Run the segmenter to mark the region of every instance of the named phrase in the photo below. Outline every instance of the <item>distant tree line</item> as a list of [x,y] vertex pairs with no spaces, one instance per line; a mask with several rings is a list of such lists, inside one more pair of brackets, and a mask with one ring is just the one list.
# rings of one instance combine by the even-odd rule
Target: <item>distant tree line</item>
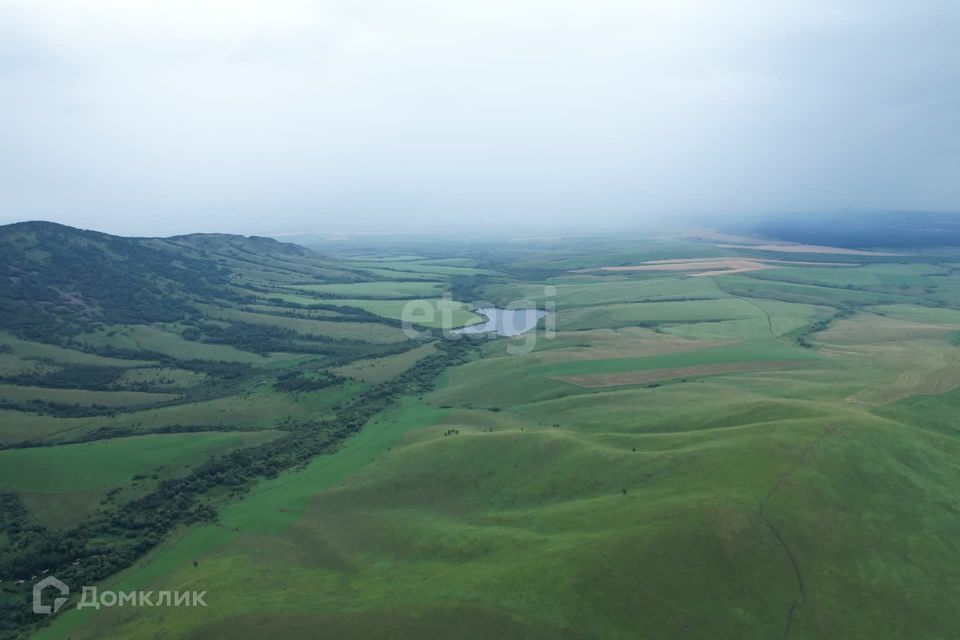
[[832,316],[814,322],[806,326],[794,335],[794,340],[801,346],[805,348],[813,348],[814,345],[810,342],[810,337],[817,333],[824,331],[830,327],[834,321],[851,317],[856,313],[856,309],[848,306],[841,306]]
[[346,378],[325,370],[313,372],[299,371],[290,371],[278,375],[274,383],[274,388],[280,391],[289,392],[313,392],[344,383]]
[[67,389],[107,390],[117,390],[117,382],[123,375],[125,370],[120,367],[88,365],[82,364],[64,364],[54,371],[24,372],[4,376],[0,376],[0,382],[17,385],[47,387]]

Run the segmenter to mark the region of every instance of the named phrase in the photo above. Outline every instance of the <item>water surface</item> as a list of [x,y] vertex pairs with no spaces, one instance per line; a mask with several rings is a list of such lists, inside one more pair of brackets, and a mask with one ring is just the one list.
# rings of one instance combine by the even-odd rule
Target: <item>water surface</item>
[[453,331],[453,333],[475,334],[480,333],[496,333],[497,335],[510,337],[521,335],[535,328],[540,318],[547,315],[547,311],[536,309],[505,309],[492,307],[474,309],[475,312],[486,317],[486,322],[475,324]]

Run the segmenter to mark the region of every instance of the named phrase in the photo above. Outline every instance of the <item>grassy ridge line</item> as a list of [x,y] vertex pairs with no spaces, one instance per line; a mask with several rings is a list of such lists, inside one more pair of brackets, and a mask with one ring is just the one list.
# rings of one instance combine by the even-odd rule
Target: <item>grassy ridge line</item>
[[[244,449],[210,460],[185,477],[162,482],[153,493],[125,505],[114,513],[65,531],[50,531],[36,526],[24,540],[16,540],[18,549],[5,568],[14,577],[29,577],[47,569],[70,584],[91,584],[129,566],[139,557],[154,547],[177,525],[214,520],[217,515],[209,494],[215,488],[226,489],[232,496],[247,491],[258,477],[274,478],[284,471],[306,463],[317,455],[332,450],[345,438],[360,430],[371,417],[382,411],[403,395],[424,393],[431,388],[437,376],[449,366],[464,362],[472,355],[473,345],[462,340],[439,344],[437,354],[427,356],[396,379],[370,388],[342,406],[335,419],[312,425],[260,446]],[[22,631],[37,623],[25,603],[2,604],[1,617],[14,621]],[[15,494],[5,494],[3,499],[15,509],[19,500]],[[15,638],[21,634],[14,632],[0,638]]]

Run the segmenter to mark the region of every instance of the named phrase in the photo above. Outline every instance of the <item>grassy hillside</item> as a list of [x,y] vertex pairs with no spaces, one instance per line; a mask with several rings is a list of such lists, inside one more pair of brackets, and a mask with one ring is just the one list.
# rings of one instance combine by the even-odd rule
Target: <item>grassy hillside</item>
[[[18,403],[2,411],[1,508],[29,523],[38,536],[7,526],[0,574],[11,636],[32,634],[37,638],[315,638],[755,638],[948,638],[960,635],[955,568],[960,562],[960,442],[954,418],[960,399],[960,277],[948,255],[845,254],[811,253],[753,271],[711,274],[601,270],[658,260],[738,257],[746,251],[704,238],[619,238],[539,239],[502,246],[400,242],[319,247],[319,253],[227,236],[138,241],[199,252],[224,270],[225,290],[213,298],[176,293],[190,311],[181,317],[131,323],[101,321],[54,345],[5,326],[2,384],[22,394],[91,394],[172,395],[159,404],[37,411]],[[46,562],[72,584],[96,584],[102,589],[207,590],[207,608],[68,608],[40,627],[17,607],[31,586],[9,583]],[[472,300],[529,301],[556,310],[531,333],[515,338],[443,336],[422,323],[423,339],[411,340],[396,322],[410,300],[440,300],[450,293],[459,323],[469,322]],[[35,465],[58,465],[56,474],[28,478]],[[92,562],[108,548],[109,566]]]
[[[25,223],[0,227],[0,571],[0,637],[16,636],[36,622],[22,602],[23,581],[45,568],[75,580],[99,580],[126,566],[180,526],[214,519],[220,506],[248,490],[258,478],[274,476],[332,448],[404,389],[425,383],[451,355],[448,350],[422,349],[432,334],[407,337],[397,321],[355,306],[326,303],[326,286],[397,308],[411,291],[441,293],[446,282],[384,288],[364,269],[301,247],[266,238],[201,234],[168,238],[123,238],[46,223]],[[341,376],[333,371],[380,360],[388,364],[380,375]],[[304,303],[284,301],[280,293],[303,290]]]

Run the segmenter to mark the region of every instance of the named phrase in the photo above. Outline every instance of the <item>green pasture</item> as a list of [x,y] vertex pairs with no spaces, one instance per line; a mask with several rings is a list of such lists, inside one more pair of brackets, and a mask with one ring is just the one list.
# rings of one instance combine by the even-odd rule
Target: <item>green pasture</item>
[[60,367],[52,363],[22,357],[9,353],[0,353],[0,376],[12,376],[25,373],[41,375],[58,370]]
[[790,360],[814,360],[819,357],[813,352],[781,341],[769,340],[754,340],[731,346],[640,358],[628,358],[583,360],[537,365],[529,368],[532,374],[548,377],[613,373],[644,370],[663,369],[725,363],[739,363]]
[[952,325],[960,325],[960,310],[953,309],[901,304],[899,305],[879,305],[869,308],[871,312],[895,318],[925,323]]
[[416,281],[433,282],[439,279],[448,279],[449,275],[429,272],[418,272],[393,269],[370,267],[364,266],[363,271],[368,274],[379,280],[394,281]]
[[354,340],[376,343],[392,343],[405,341],[406,337],[399,328],[375,323],[340,321],[294,317],[204,305],[198,305],[204,312],[207,317],[229,321],[243,322],[257,325],[274,326],[288,329],[307,336],[324,336],[337,339]]
[[716,299],[690,301],[633,303],[569,309],[559,307],[557,315],[557,329],[567,331],[600,328],[612,328],[629,326],[744,319],[764,316],[763,312],[748,300],[728,297]]
[[[81,444],[0,451],[0,491],[15,491],[21,494],[32,516],[51,526],[63,526],[76,522],[91,512],[112,488],[121,488],[118,500],[139,491],[129,484],[137,474],[156,475],[161,479],[179,476],[211,455],[265,442],[279,435],[277,431],[243,432],[214,432],[136,436]],[[154,484],[145,478],[144,484]]]
[[274,391],[269,378],[252,391],[213,399],[120,413],[116,415],[76,418],[61,418],[17,411],[0,411],[0,443],[27,440],[38,440],[49,442],[76,438],[101,428],[151,429],[178,425],[228,427],[240,430],[256,430],[269,429],[288,421],[301,421],[327,418],[332,415],[331,406],[343,401],[363,388],[364,384],[352,383],[315,392],[291,394]]
[[63,389],[0,384],[0,400],[17,403],[21,403],[33,400],[45,402],[88,407],[96,405],[103,407],[124,407],[162,403],[177,399],[181,396],[174,394],[128,391],[94,391],[82,389]]
[[443,283],[431,282],[373,281],[343,284],[297,285],[288,288],[312,293],[333,295],[350,298],[394,299],[398,298],[433,297],[442,294],[446,287]]
[[898,289],[880,292],[857,288],[853,286],[828,286],[778,281],[774,278],[767,278],[758,274],[774,273],[778,270],[756,272],[752,277],[728,275],[714,277],[723,291],[731,295],[743,297],[772,299],[790,302],[828,306],[854,306],[903,303],[915,303],[916,299],[910,296],[909,292]]
[[387,272],[397,272],[402,274],[411,273],[429,274],[435,276],[499,275],[493,271],[473,267],[441,265],[420,261],[385,261],[363,262],[358,261],[349,263],[351,266],[367,270],[372,269]]
[[571,282],[556,282],[552,280],[542,284],[509,284],[487,287],[483,293],[498,303],[503,304],[519,301],[532,301],[541,306],[551,301],[559,309],[564,309],[645,301],[693,299],[699,300],[726,297],[711,278],[637,278],[608,276],[601,278],[591,278],[584,283],[582,278],[571,278]]
[[229,345],[206,343],[186,340],[178,333],[171,329],[152,325],[125,325],[78,336],[78,340],[92,346],[111,346],[124,349],[156,352],[179,359],[196,359],[257,364],[265,364],[297,358],[299,354],[274,354],[267,356],[240,350]]
[[435,299],[388,300],[356,299],[334,299],[325,301],[326,303],[360,308],[377,315],[394,320],[405,320],[413,324],[434,328],[455,328],[482,321],[482,317],[471,311],[465,303],[443,298]]
[[369,383],[375,384],[385,382],[401,374],[412,366],[423,357],[436,353],[436,348],[432,342],[399,354],[376,358],[358,360],[347,365],[333,369],[336,374]]
[[646,240],[629,242],[630,248],[619,246],[612,249],[610,238],[596,241],[597,247],[582,246],[572,250],[566,247],[545,251],[530,250],[513,261],[511,265],[517,268],[571,270],[623,266],[633,266],[647,261],[668,259],[720,257],[726,253],[709,244],[679,240]]
[[95,366],[128,367],[141,367],[151,362],[145,361],[105,357],[76,350],[64,348],[54,345],[24,340],[0,332],[0,344],[9,346],[11,353],[21,358],[28,359],[50,360],[62,364],[75,364]]
[[333,318],[346,318],[343,313],[336,311],[324,309],[293,309],[266,304],[245,305],[243,310],[266,315],[283,315],[292,313],[301,318],[315,320],[327,320]]

